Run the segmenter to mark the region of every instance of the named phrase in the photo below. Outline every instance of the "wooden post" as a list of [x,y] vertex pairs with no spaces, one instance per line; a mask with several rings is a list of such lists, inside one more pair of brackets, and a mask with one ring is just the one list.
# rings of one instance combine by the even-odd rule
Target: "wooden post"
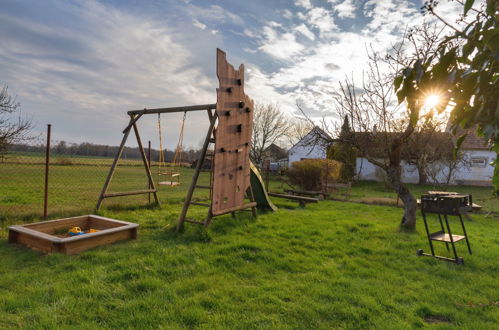
[[45,167],[45,171],[44,192],[44,208],[43,215],[44,219],[47,219],[48,213],[48,187],[49,179],[48,181],[49,175],[50,155],[50,151],[51,129],[51,124],[47,124],[47,139],[46,148]]
[[[151,142],[149,139],[148,144],[148,163],[149,171],[151,171]],[[148,197],[148,203],[152,202],[151,201],[151,197],[149,192]],[[149,182],[148,185],[148,189],[151,189],[151,186]]]
[[157,193],[150,170],[147,159],[141,140],[137,126],[136,122],[133,122],[134,115],[131,116],[132,120],[132,124],[136,137],[139,149],[144,165],[147,175],[148,176],[149,184],[154,191],[154,193],[153,191],[155,201],[158,206],[161,206],[160,203]]
[[269,191],[270,172],[270,159],[267,159],[265,162],[266,174],[265,178],[265,182],[266,190]]
[[[191,184],[188,191],[183,207],[181,214],[178,221],[176,230],[179,231],[183,226],[187,213],[193,194],[199,175],[201,169],[205,159],[207,150],[213,131],[217,117],[215,113],[211,119],[209,128],[196,166],[196,168],[192,178]],[[208,216],[205,221],[205,226],[207,226],[211,219],[211,205],[208,214]]]
[[325,165],[326,169],[325,178],[323,186],[323,192],[325,193],[329,192],[327,191],[328,183],[328,177],[329,171],[328,164],[328,160],[326,157],[326,163]]
[[[248,188],[246,193],[247,193],[248,198],[250,201],[250,202],[254,203],[255,201],[253,190],[251,186],[251,184]],[[252,208],[251,206],[252,216],[255,218],[257,218],[257,215],[256,206],[253,206]]]
[[[100,194],[95,210],[95,212],[99,210],[105,195],[107,191],[108,187],[116,169],[117,164],[121,156],[126,142],[128,137],[131,130],[131,125],[129,125],[128,128],[124,133],[119,149],[114,159],[111,167],[103,187]],[[130,123],[132,123],[134,119],[131,117]]]

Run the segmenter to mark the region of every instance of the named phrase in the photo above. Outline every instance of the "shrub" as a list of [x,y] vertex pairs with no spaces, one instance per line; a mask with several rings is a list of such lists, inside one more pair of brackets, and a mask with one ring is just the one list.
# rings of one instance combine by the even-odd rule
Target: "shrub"
[[296,162],[293,162],[291,168],[285,173],[292,185],[297,185],[304,190],[322,190],[323,185],[327,183],[334,183],[338,181],[340,175],[341,163],[337,161],[326,159],[307,159]]

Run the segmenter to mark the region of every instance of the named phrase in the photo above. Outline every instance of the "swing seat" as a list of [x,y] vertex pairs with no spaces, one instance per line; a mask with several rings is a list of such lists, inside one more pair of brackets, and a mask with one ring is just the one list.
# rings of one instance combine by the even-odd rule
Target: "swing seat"
[[173,177],[177,177],[180,176],[180,173],[168,173],[164,172],[166,173],[159,173],[159,175],[164,175]]
[[175,186],[180,185],[180,182],[168,181],[162,181],[158,182],[158,185],[162,185]]

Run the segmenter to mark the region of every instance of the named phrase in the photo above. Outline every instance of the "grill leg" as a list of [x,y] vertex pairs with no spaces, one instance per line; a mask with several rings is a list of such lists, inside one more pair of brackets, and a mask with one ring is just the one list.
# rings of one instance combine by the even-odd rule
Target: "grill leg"
[[432,255],[435,256],[435,254],[433,244],[431,239],[429,230],[426,218],[426,215],[424,211],[422,211],[423,218],[428,239]]
[[[445,230],[443,224],[442,219],[440,214],[438,214],[439,221],[440,223],[441,229],[445,234]],[[450,251],[448,242],[445,242],[446,247],[447,251]]]
[[461,214],[459,214],[459,216],[462,228],[464,234],[468,249],[469,253],[472,254],[472,252],[468,238],[468,237],[463,220]]
[[457,252],[455,247],[455,243],[454,243],[452,234],[448,220],[448,218],[446,214],[444,214],[444,217],[446,225],[451,242],[452,249],[456,260],[457,262],[458,258]]

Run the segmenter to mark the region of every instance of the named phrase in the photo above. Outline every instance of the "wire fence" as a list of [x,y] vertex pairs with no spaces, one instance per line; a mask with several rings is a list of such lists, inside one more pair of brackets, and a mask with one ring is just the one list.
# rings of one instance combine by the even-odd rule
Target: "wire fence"
[[[101,146],[101,151],[90,150],[92,146],[83,144],[72,144],[57,140],[56,132],[47,140],[47,133],[33,140],[28,144],[12,146],[0,154],[0,221],[13,220],[29,221],[35,219],[51,218],[93,213],[99,196],[118,147]],[[116,192],[147,189],[149,184],[143,161],[135,149],[129,148],[124,151],[107,192]],[[193,171],[187,162],[181,167],[174,169],[180,173],[181,184],[175,187],[165,186],[157,186],[161,203],[180,203],[185,197]],[[112,208],[122,208],[147,206],[155,199],[147,195],[143,195],[106,199],[103,207]],[[154,182],[166,179],[159,176],[159,172],[164,172],[166,168],[159,168],[159,163],[153,158],[150,164]],[[203,173],[200,181],[208,184],[208,176]],[[201,194],[197,199],[202,200],[209,196]],[[47,164],[46,150],[50,151]]]

